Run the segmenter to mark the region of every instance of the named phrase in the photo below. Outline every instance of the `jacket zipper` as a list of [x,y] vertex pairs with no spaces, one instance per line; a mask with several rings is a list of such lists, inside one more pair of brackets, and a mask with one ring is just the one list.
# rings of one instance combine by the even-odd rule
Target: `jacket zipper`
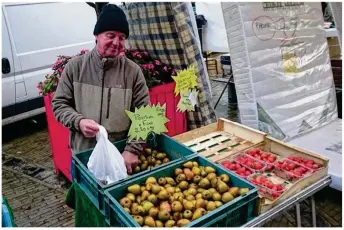
[[103,68],[102,77],[102,84],[101,99],[101,103],[100,112],[99,123],[101,126],[102,122],[102,115],[103,101],[104,85],[104,79],[105,73],[104,75],[104,70]]
[[106,119],[110,118],[109,117],[110,104],[111,100],[111,88],[109,88],[108,93],[107,109],[107,111]]

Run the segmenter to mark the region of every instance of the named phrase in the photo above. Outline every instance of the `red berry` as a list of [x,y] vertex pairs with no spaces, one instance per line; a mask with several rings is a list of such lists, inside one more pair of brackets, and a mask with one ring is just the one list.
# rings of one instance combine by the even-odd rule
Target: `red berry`
[[259,170],[263,168],[262,164],[259,162],[255,162],[254,165],[255,169]]
[[247,170],[245,173],[246,177],[247,176],[251,175],[251,172]]

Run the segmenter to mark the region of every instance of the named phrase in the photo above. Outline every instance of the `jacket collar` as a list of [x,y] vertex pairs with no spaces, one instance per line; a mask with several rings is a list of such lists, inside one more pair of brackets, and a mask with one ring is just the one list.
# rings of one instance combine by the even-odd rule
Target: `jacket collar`
[[120,60],[121,56],[119,56],[111,58],[102,57],[98,52],[96,47],[95,46],[91,52],[91,58],[99,68],[105,69],[109,68],[114,64]]

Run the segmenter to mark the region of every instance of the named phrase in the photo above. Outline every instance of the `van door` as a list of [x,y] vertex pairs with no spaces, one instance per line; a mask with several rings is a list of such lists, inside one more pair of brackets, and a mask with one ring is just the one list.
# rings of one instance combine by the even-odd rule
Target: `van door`
[[9,37],[8,30],[3,13],[2,16],[2,119],[5,119],[14,116],[15,104],[15,70],[13,62],[13,56],[11,43]]

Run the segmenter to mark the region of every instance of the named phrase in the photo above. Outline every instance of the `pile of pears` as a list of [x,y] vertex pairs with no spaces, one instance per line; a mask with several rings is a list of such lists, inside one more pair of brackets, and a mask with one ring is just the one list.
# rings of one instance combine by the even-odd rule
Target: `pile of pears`
[[189,161],[184,164],[182,168],[175,168],[173,177],[162,177],[158,178],[152,177],[147,178],[144,185],[134,184],[127,188],[128,193],[119,201],[121,205],[133,218],[140,226],[147,227],[182,227],[210,212],[239,196],[248,192],[248,188],[229,187],[230,178],[227,174],[217,175],[215,168],[208,166],[199,166],[198,162],[193,161]]
[[152,168],[160,165],[164,163],[170,162],[170,160],[165,152],[158,152],[157,150],[153,150],[150,148],[145,148],[144,153],[139,156],[138,162],[137,166],[134,169],[134,174],[138,173],[142,171],[148,170]]

